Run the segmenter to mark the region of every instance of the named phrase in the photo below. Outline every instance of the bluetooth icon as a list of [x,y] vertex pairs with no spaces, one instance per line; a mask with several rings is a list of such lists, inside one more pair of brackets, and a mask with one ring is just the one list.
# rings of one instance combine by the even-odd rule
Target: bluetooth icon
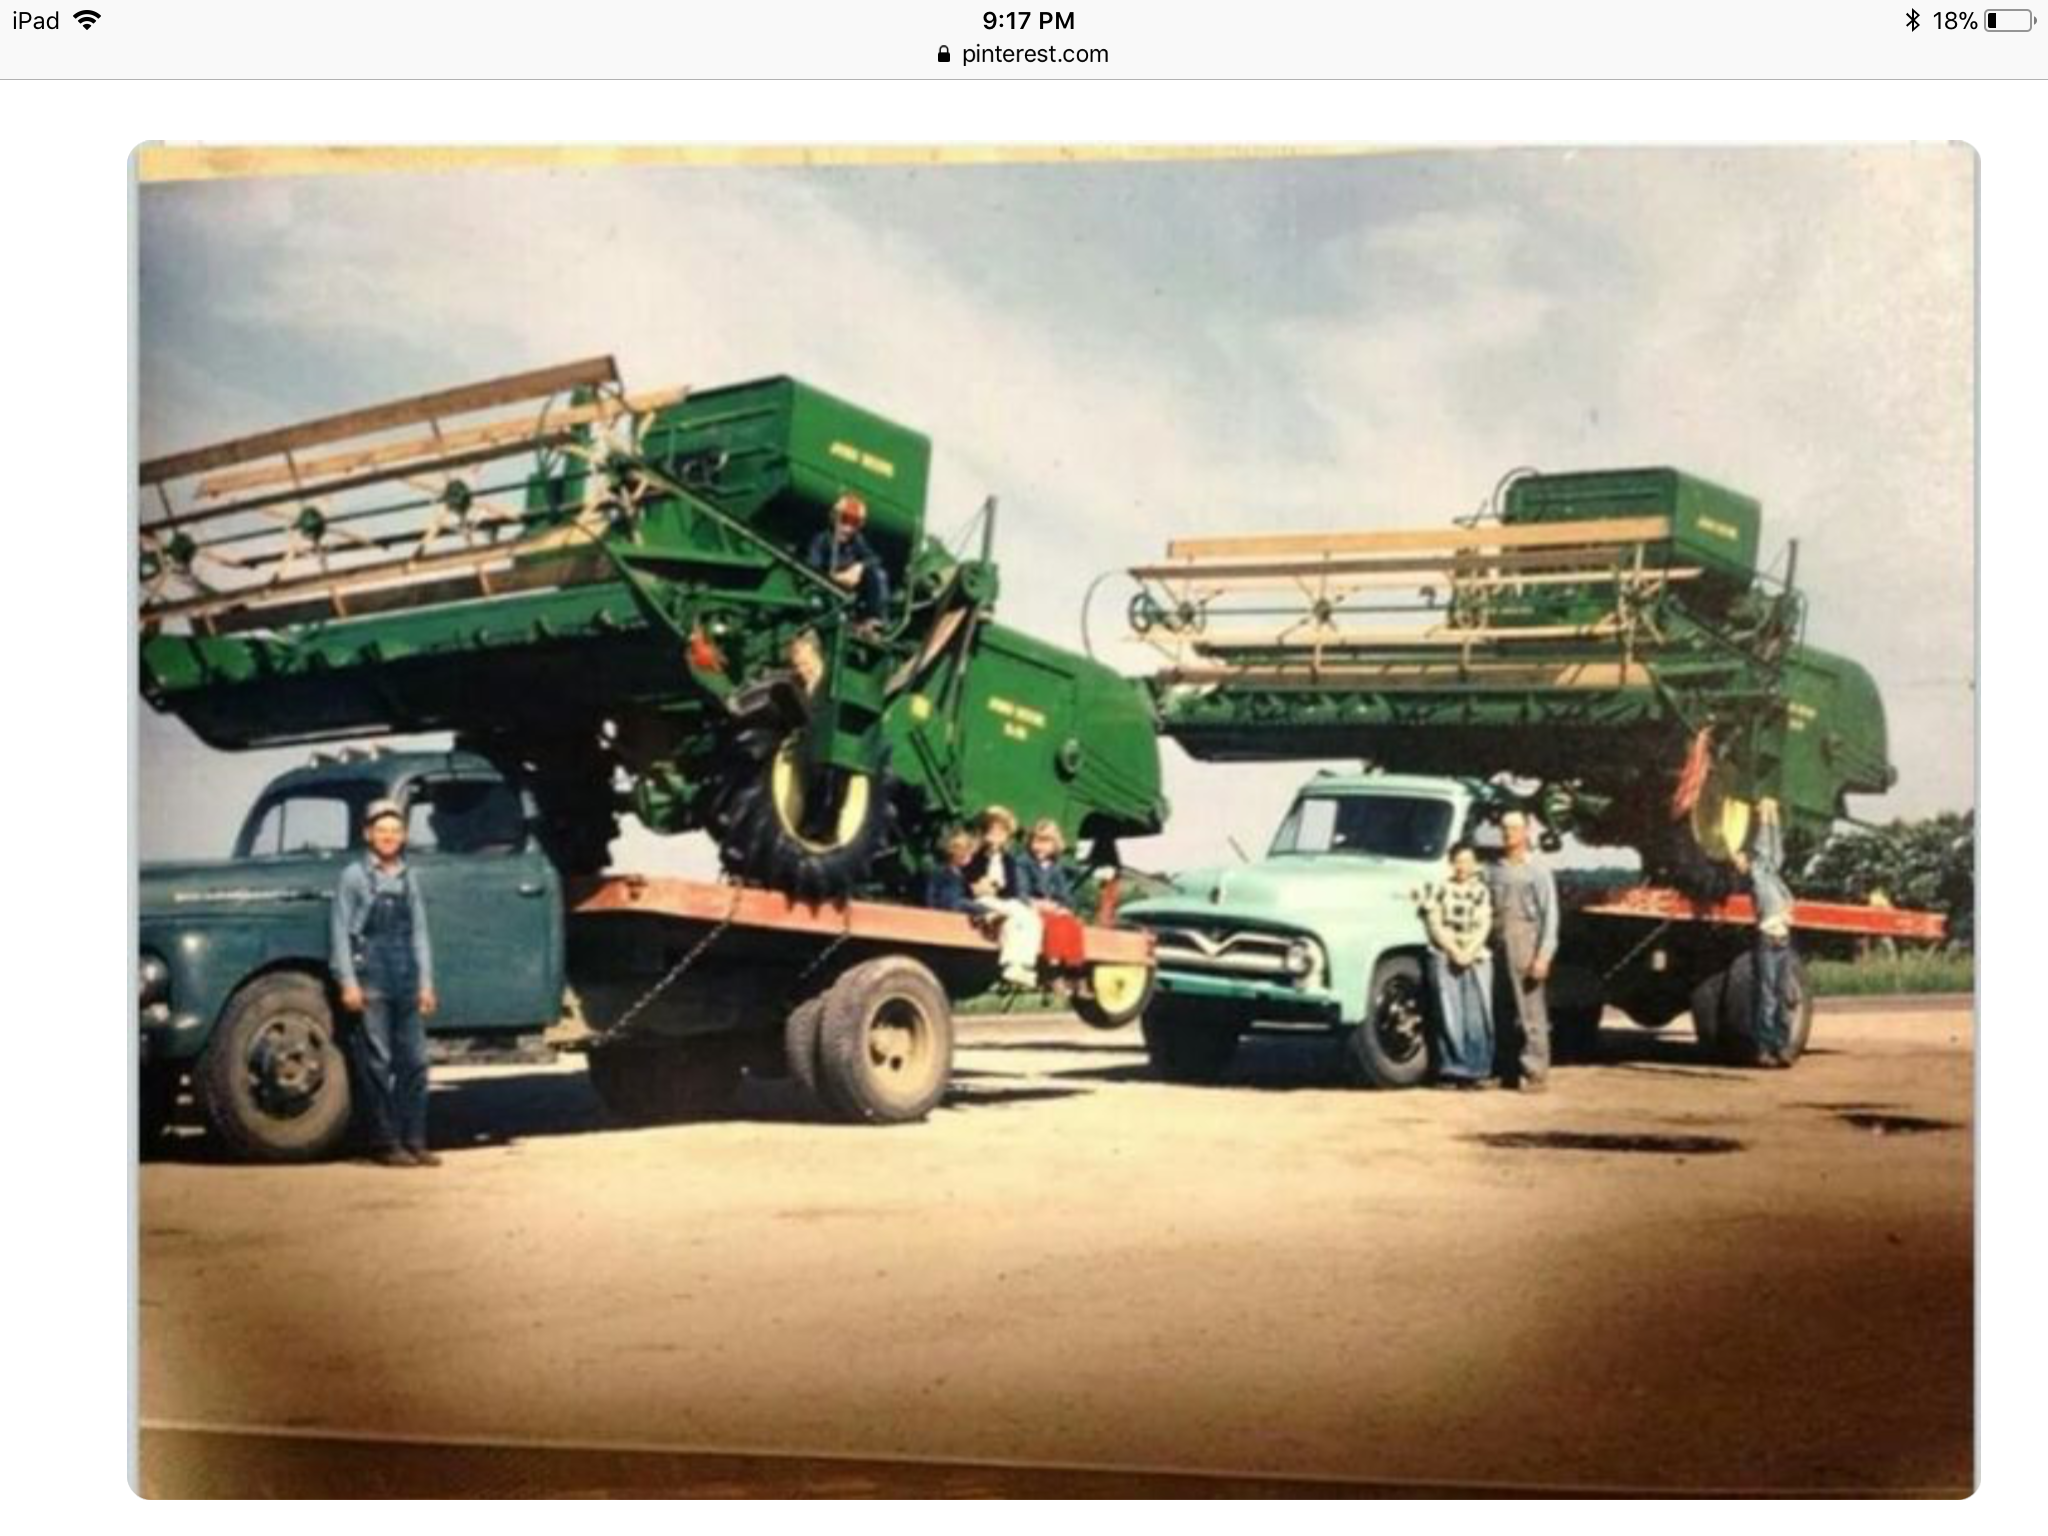
[[1907,16],[1907,23],[1909,30],[1918,30],[1920,25],[1918,9],[1909,9]]

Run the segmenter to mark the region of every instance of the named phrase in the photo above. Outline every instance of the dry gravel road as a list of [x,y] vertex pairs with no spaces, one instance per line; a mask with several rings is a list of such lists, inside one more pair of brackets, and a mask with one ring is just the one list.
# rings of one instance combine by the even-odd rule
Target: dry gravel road
[[[1134,1030],[1102,1035],[1054,1018],[968,1025],[955,1097],[925,1125],[879,1130],[812,1125],[778,1085],[749,1085],[742,1119],[653,1130],[608,1129],[576,1065],[437,1072],[433,1111],[441,1170],[241,1168],[210,1163],[197,1136],[139,1173],[141,1485],[158,1494],[207,1490],[205,1426],[462,1441],[918,1460],[995,1469],[1030,1464],[1432,1487],[1967,1491],[1972,1482],[1972,1016],[1932,1007],[1826,1011],[1799,1070],[1765,1075],[1693,1064],[1683,1027],[1658,1035],[1610,1024],[1600,1064],[1559,1069],[1548,1096],[1361,1093],[1332,1086],[1327,1048],[1310,1040],[1254,1041],[1226,1088],[1167,1087],[1148,1078]],[[721,1492],[767,1465],[710,1456],[680,1478]],[[802,1489],[865,1491],[874,1475],[852,1460]]]

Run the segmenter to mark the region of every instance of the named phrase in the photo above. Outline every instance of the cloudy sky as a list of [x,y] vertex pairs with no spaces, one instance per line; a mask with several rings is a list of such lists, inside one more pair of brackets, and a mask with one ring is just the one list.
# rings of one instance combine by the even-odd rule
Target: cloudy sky
[[[1215,532],[1434,525],[1475,508],[1507,469],[1674,464],[1761,497],[1770,551],[1797,537],[1812,642],[1863,660],[1887,697],[1899,789],[1856,808],[1874,820],[1973,804],[1974,161],[1963,148],[1875,149],[1441,152],[1332,158],[1039,165],[521,170],[146,185],[140,193],[140,448],[146,456],[382,399],[608,351],[632,389],[792,373],[930,433],[936,446],[930,527],[944,536],[998,493],[1006,621],[1078,644],[1081,597],[1095,575],[1158,555],[1169,537]],[[217,754],[144,706],[138,715],[144,857],[219,853],[259,783],[305,753]],[[1173,827],[1127,856],[1164,869],[1263,846],[1302,768],[1198,766],[1167,747]],[[622,864],[702,871],[708,850],[636,834],[618,849]],[[1099,642],[1122,608],[1107,582],[1093,625]],[[1138,671],[1146,654],[1110,648],[1106,658]]]

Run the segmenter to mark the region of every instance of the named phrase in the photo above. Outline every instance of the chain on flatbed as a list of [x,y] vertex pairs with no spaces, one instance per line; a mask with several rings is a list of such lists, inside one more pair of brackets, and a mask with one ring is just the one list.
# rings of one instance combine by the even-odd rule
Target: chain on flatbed
[[605,1034],[613,1039],[627,1035],[632,1022],[661,995],[687,972],[715,941],[733,926],[738,914],[743,888],[735,884],[731,905],[727,915],[708,930],[704,936],[673,966],[636,1000]]

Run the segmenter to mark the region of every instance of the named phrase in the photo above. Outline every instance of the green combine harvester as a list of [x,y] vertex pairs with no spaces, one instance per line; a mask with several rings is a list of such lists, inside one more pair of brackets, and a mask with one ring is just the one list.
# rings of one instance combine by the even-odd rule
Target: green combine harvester
[[1486,516],[1447,528],[1193,540],[1170,545],[1166,562],[1135,569],[1130,627],[1163,658],[1153,682],[1163,729],[1198,759],[1241,761],[1357,756],[1393,772],[1522,778],[1551,832],[1639,850],[1650,875],[1712,893],[1762,796],[1779,801],[1789,836],[1809,842],[1824,837],[1852,793],[1881,793],[1893,784],[1882,702],[1868,673],[1856,663],[1803,644],[1804,604],[1791,578],[1770,579],[1758,567],[1761,515],[1757,501],[1670,468],[1513,476]]
[[[141,467],[142,692],[214,746],[231,749],[446,730],[533,789],[549,850],[567,874],[601,871],[624,809],[661,833],[710,830],[731,873],[812,900],[909,885],[942,828],[997,802],[1102,846],[1158,830],[1164,818],[1152,709],[1142,689],[1098,664],[993,622],[999,574],[987,556],[961,558],[925,532],[928,439],[787,377],[697,392],[627,395],[608,357],[391,403],[153,461]],[[847,497],[865,504],[865,538],[891,585],[886,611],[873,615],[811,562],[812,546]]]
[[[1794,835],[1823,835],[1851,795],[1891,785],[1880,698],[1860,666],[1802,644],[1803,604],[1791,582],[1759,573],[1759,504],[1671,469],[1523,476],[1508,483],[1492,517],[1442,529],[1187,540],[1137,571],[1130,626],[1162,659],[1144,682],[996,623],[991,505],[976,556],[951,551],[926,531],[927,438],[787,377],[706,390],[627,395],[606,358],[371,407],[143,464],[141,689],[213,746],[235,749],[444,730],[531,788],[550,855],[570,875],[602,871],[625,810],[658,832],[710,831],[731,874],[812,901],[911,890],[942,829],[999,802],[1027,820],[1050,817],[1100,865],[1164,823],[1157,738],[1217,761],[1360,757],[1395,771],[1524,778],[1552,831],[1640,849],[1649,871],[1701,889],[1742,839],[1752,803],[1775,795]],[[891,594],[878,614],[814,564],[814,545],[846,498],[858,498]]]

